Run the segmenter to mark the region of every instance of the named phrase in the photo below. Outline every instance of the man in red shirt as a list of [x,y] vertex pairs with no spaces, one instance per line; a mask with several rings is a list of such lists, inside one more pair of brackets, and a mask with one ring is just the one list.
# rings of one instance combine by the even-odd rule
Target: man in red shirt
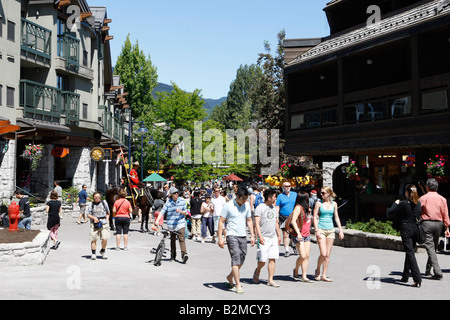
[[437,193],[438,183],[436,179],[427,179],[426,186],[427,193],[419,199],[422,207],[422,212],[421,216],[422,224],[426,234],[426,240],[424,244],[428,255],[428,259],[426,267],[426,271],[425,275],[431,276],[431,268],[434,269],[433,279],[439,280],[443,278],[443,274],[437,259],[436,250],[443,226],[445,226],[445,236],[450,237],[449,227],[450,223],[447,204],[447,200]]
[[133,164],[133,168],[131,169],[129,174],[130,180],[130,186],[131,190],[136,192],[136,195],[138,195],[138,191],[137,191],[141,185],[141,181],[140,183],[139,178],[137,171],[138,170],[140,166],[139,162],[134,162]]

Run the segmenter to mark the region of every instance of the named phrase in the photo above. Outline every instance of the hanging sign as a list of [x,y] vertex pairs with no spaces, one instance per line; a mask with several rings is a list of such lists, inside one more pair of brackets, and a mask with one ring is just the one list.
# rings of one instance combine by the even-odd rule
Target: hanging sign
[[103,160],[104,156],[105,156],[105,152],[103,148],[99,147],[94,147],[91,151],[91,159],[95,161],[99,161]]
[[69,148],[57,147],[56,147],[52,149],[51,154],[56,158],[63,158],[67,156],[70,152]]

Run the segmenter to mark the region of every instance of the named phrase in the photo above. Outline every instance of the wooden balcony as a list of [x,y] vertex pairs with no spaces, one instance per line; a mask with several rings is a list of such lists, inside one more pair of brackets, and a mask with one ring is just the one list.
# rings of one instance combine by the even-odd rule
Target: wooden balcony
[[37,24],[22,18],[21,21],[21,52],[22,58],[30,62],[36,63],[40,65],[49,67],[51,63],[51,42],[52,32],[49,30]]

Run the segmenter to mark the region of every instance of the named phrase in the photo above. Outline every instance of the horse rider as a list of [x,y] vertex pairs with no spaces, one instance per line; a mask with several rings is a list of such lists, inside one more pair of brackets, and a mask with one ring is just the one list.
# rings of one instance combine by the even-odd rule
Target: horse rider
[[130,192],[133,194],[134,191],[134,196],[132,196],[136,199],[139,195],[139,190],[143,185],[143,183],[139,181],[139,177],[137,171],[141,165],[137,161],[133,163],[133,167],[130,171],[129,175],[130,179]]

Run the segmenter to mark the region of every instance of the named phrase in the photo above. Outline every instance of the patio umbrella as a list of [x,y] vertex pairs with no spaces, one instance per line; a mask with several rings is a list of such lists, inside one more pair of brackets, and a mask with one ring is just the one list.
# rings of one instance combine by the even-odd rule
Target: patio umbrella
[[167,180],[156,173],[152,173],[152,174],[143,180],[143,182],[163,182],[167,181]]
[[240,178],[234,174],[231,174],[227,176],[222,179],[222,180],[229,181],[242,181],[244,180]]

